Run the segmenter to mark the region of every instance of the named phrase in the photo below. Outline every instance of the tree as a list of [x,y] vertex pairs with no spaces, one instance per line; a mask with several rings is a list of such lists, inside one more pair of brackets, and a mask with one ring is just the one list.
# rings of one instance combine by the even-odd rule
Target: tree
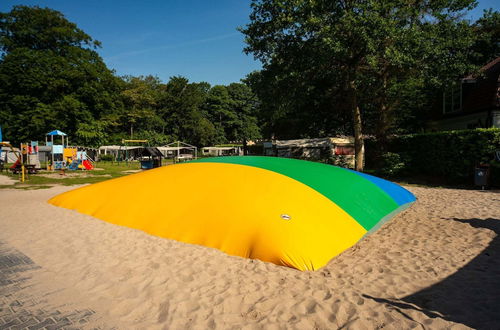
[[[318,82],[325,84],[320,95],[332,97],[330,107],[338,111],[346,105],[351,113],[355,141],[356,169],[363,170],[363,136],[362,105],[375,103],[379,113],[378,135],[385,136],[390,122],[390,114],[399,101],[392,96],[391,86],[395,86],[431,60],[451,49],[457,50],[460,56],[450,52],[440,60],[457,66],[463,58],[463,50],[470,40],[466,25],[458,19],[458,14],[476,5],[474,0],[447,0],[436,2],[385,1],[379,0],[360,1],[253,0],[249,24],[240,30],[246,35],[246,52],[251,53],[263,63],[263,72],[269,72],[280,87],[295,90],[294,86],[313,86]],[[433,41],[440,41],[453,35],[442,47]],[[434,69],[435,79],[439,76]],[[287,81],[292,84],[279,84]],[[465,35],[466,41],[460,40]]]
[[213,86],[208,92],[203,107],[204,115],[214,126],[217,136],[216,143],[224,143],[228,141],[228,139],[232,139],[231,134],[231,128],[237,120],[236,114],[231,107],[231,99],[227,87],[222,85]]
[[163,96],[162,85],[160,81],[157,77],[150,76],[142,77],[129,77],[124,77],[125,82],[125,86],[121,93],[124,106],[124,111],[122,120],[126,125],[130,133],[130,138],[134,138],[134,129],[137,131],[146,130],[153,131],[158,130],[164,133],[165,120],[157,114],[161,107],[160,101]]
[[170,78],[169,82],[165,86],[165,97],[162,102],[163,106],[163,118],[166,120],[167,132],[172,136],[189,143],[201,146],[212,144],[217,139],[217,133],[213,124],[203,115],[202,108],[205,103],[209,86],[207,83],[189,83],[188,79],[178,76]]
[[491,61],[500,56],[500,12],[490,9],[484,11],[483,16],[473,24],[474,32],[476,36],[475,42],[472,48],[474,52],[473,56],[474,56],[473,60],[476,65],[481,66]]
[[75,133],[75,137],[80,141],[86,146],[93,147],[97,148],[105,143],[107,139],[106,136],[106,130],[109,124],[108,122],[102,121],[95,121],[91,123],[80,123]]
[[257,99],[251,89],[247,85],[240,83],[233,83],[227,86],[219,85],[212,87],[209,91],[203,108],[205,117],[212,122],[217,131],[218,143],[222,143],[230,141],[242,141],[245,146],[247,140],[261,137],[260,129],[257,122],[257,112],[258,104]]
[[247,141],[251,139],[261,138],[260,128],[258,126],[256,115],[256,111],[258,104],[257,99],[249,87],[244,84],[238,83],[233,83],[226,87],[231,101],[231,109],[234,114],[235,119],[232,124],[231,131],[229,138],[233,140],[242,141],[245,155],[247,152]]
[[0,108],[6,119],[4,125],[10,140],[16,143],[30,139],[42,139],[49,129],[58,128],[71,135],[76,134],[79,124],[86,123],[91,124],[102,116],[114,113],[122,106],[119,98],[120,82],[106,66],[95,50],[100,44],[63,16],[60,12],[47,8],[16,6],[9,12],[0,14]]

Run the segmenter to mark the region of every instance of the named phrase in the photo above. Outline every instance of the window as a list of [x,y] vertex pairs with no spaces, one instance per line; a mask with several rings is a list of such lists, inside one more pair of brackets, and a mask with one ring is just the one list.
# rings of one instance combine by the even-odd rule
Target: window
[[355,151],[353,146],[336,146],[335,149],[335,155],[354,155],[355,153]]
[[462,83],[458,84],[454,85],[443,93],[443,112],[444,114],[453,112],[462,111]]

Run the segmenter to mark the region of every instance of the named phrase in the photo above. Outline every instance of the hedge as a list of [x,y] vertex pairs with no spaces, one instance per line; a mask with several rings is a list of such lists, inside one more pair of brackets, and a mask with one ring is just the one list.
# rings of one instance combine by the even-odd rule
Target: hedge
[[[390,137],[388,149],[390,155],[381,158],[390,159],[393,164],[386,164],[386,166],[397,166],[397,175],[401,176],[438,178],[443,182],[454,184],[473,184],[474,167],[480,164],[491,164],[491,185],[500,186],[500,163],[495,158],[495,151],[500,150],[500,128],[480,129],[415,134]],[[373,152],[376,141],[367,139],[366,143],[367,157],[367,168],[375,156]],[[379,172],[391,173],[390,169],[384,169],[378,168]]]

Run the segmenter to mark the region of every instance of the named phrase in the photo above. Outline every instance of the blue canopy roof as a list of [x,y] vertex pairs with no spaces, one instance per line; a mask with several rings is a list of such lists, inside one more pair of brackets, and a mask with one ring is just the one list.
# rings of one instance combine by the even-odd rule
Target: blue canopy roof
[[67,136],[67,134],[59,130],[54,130],[50,132],[46,135],[49,136]]

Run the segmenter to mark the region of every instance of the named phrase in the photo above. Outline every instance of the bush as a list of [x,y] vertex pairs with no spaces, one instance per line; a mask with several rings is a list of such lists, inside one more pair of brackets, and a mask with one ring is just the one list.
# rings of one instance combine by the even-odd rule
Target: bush
[[[473,184],[473,172],[475,166],[479,164],[492,164],[491,180],[494,185],[500,184],[500,180],[498,168],[498,161],[494,161],[495,150],[500,150],[500,129],[494,128],[491,129],[481,129],[415,134],[392,137],[389,141],[389,153],[385,155],[387,168],[384,164],[384,169],[375,169],[378,171],[391,170],[391,167],[401,174],[411,177],[424,177],[437,178],[445,183],[458,184]],[[367,141],[367,149],[373,148],[376,141]],[[367,164],[372,163],[373,154],[367,153]],[[398,173],[391,174],[396,176]],[[399,159],[394,154],[398,155]]]
[[382,176],[393,177],[399,175],[403,169],[405,165],[402,161],[400,155],[396,153],[388,152],[381,155],[381,163],[382,165],[379,171]]
[[100,155],[99,157],[99,161],[113,161],[114,159],[113,155],[109,154],[105,154],[107,155]]

